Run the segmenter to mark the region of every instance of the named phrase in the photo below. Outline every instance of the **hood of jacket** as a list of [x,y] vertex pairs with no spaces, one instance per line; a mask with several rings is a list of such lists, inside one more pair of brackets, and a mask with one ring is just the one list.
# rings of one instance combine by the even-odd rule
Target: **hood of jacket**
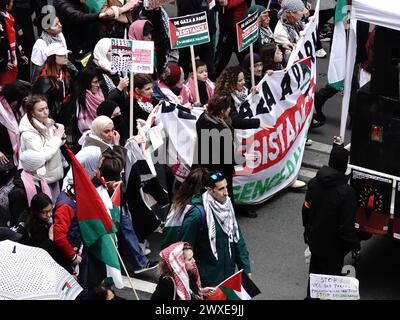
[[349,178],[349,176],[347,176],[343,173],[333,168],[327,166],[323,166],[318,172],[316,176],[317,180],[324,186],[330,188],[330,187],[334,187],[340,185],[347,184],[347,182]]
[[19,130],[21,135],[25,132],[32,132],[37,134],[41,134],[45,136],[49,135],[48,129],[49,131],[50,127],[54,125],[54,120],[53,120],[49,118],[45,125],[44,124],[33,118],[33,122],[34,122],[38,129],[35,128],[29,120],[27,114],[25,114],[22,118],[19,125]]

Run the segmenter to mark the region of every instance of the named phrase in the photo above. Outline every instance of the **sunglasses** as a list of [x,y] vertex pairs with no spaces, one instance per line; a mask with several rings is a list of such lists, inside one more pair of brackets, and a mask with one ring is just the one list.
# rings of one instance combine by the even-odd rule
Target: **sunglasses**
[[219,179],[219,178],[223,178],[224,176],[225,175],[221,172],[216,172],[216,173],[211,175],[210,178],[211,179],[215,181]]

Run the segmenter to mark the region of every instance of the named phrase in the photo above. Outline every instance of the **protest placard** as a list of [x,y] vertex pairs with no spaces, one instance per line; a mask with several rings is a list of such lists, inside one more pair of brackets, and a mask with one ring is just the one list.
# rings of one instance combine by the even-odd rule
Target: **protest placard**
[[206,11],[196,14],[183,16],[169,19],[169,27],[171,49],[175,49],[207,43],[210,41]]
[[310,294],[311,298],[317,298],[323,300],[360,300],[359,289],[359,280],[353,277],[339,276],[316,274],[310,273]]

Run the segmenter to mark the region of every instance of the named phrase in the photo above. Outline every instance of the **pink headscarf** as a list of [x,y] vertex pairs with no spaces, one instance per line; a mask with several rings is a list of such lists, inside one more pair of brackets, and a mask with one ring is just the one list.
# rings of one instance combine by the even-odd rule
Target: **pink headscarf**
[[[177,290],[177,294],[180,300],[191,300],[189,281],[189,276],[185,267],[185,262],[183,252],[183,246],[189,243],[183,242],[176,242],[171,245],[160,252],[160,256],[165,262],[172,273]],[[193,268],[193,272],[195,276],[197,285],[200,290],[202,288],[200,280],[199,272],[196,265],[194,263]]]
[[147,22],[151,24],[152,25],[150,21],[148,20],[136,20],[130,25],[128,33],[128,38],[131,40],[144,40],[143,32],[144,26],[146,23]]
[[[18,166],[20,138],[19,126],[11,108],[8,103],[7,100],[2,97],[0,99],[0,123],[4,125],[7,129],[11,143],[13,151],[13,155],[14,165]],[[21,115],[25,114],[21,106],[21,108]]]

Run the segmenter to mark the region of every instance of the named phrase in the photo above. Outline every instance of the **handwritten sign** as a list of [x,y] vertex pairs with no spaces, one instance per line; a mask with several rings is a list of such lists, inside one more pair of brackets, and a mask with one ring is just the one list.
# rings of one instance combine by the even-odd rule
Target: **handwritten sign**
[[350,277],[314,274],[310,273],[310,292],[311,298],[317,298],[323,300],[360,300],[359,289],[359,282],[356,278]]

